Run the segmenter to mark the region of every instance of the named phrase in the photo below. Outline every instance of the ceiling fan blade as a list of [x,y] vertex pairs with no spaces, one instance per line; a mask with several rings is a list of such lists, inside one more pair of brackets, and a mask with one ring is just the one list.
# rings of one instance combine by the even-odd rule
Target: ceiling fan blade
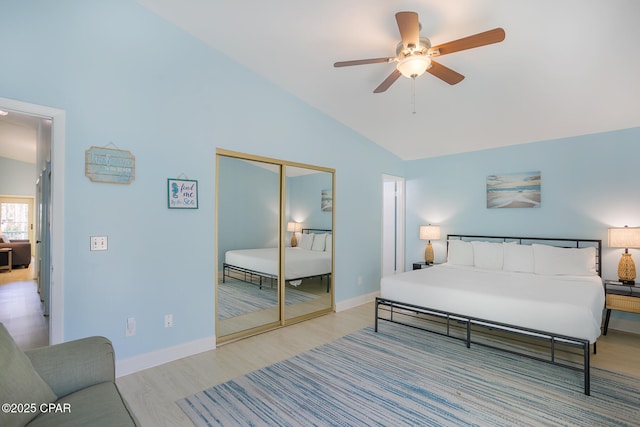
[[369,59],[355,60],[335,62],[333,67],[340,67],[360,65],[368,64],[381,63],[387,63],[392,61],[396,58],[392,57],[388,57],[384,58],[375,58]]
[[418,14],[415,12],[399,12],[395,15],[404,48],[408,48],[408,45],[418,46],[420,37],[419,30],[420,32]]
[[429,73],[438,78],[451,85],[455,85],[461,81],[465,78],[464,76],[451,69],[432,60],[431,63],[431,67],[426,71]]
[[380,93],[386,91],[402,74],[396,68],[374,91],[374,93]]
[[500,42],[505,39],[505,31],[501,28],[496,28],[491,30],[480,33],[432,47],[429,51],[434,53],[434,55],[444,55],[460,51],[483,46]]

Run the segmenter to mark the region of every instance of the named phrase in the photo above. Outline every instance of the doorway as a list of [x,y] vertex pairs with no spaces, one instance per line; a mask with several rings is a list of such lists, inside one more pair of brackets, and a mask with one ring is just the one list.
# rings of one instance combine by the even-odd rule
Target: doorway
[[[46,306],[49,316],[45,318],[48,322],[47,343],[55,344],[63,341],[63,300],[64,254],[63,239],[64,179],[63,175],[64,163],[65,113],[58,109],[0,97],[0,110],[5,111],[0,121],[9,122],[14,128],[35,134],[30,151],[33,157],[30,161],[33,165],[33,172],[24,179],[32,190],[35,201],[31,208],[32,214],[30,228],[33,256],[36,261],[30,279],[37,275],[40,288],[46,287],[47,304],[43,304],[40,308],[44,317]],[[0,157],[4,161],[12,158],[10,152],[16,152],[28,144],[21,139],[17,147],[9,143],[17,138],[7,138],[0,131]],[[42,179],[45,174],[50,180],[51,185],[43,186]],[[47,272],[43,275],[48,283],[43,283],[41,271]],[[14,194],[4,189],[1,194]],[[48,214],[43,222],[43,211]],[[43,241],[43,235],[52,237]],[[42,290],[39,296],[43,295],[46,290]]]
[[383,203],[382,222],[383,226],[382,235],[382,277],[398,273],[404,271],[404,243],[405,227],[404,223],[405,189],[405,182],[404,178],[388,175],[383,175]]

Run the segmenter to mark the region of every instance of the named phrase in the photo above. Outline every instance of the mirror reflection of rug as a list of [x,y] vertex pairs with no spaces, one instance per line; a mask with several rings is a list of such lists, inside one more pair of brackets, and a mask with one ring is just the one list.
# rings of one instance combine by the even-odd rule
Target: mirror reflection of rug
[[[221,320],[277,306],[277,287],[262,286],[262,289],[257,285],[231,279],[227,279],[226,283],[219,283],[218,288],[218,309],[217,318]],[[298,303],[310,301],[319,297],[316,295],[287,287],[285,293],[285,304],[290,305]]]

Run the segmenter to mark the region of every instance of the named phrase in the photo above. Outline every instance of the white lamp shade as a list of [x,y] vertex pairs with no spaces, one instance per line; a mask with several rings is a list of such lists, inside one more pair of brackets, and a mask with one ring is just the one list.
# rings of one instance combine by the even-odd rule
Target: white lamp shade
[[431,64],[431,60],[428,56],[422,55],[411,55],[406,57],[399,62],[396,69],[406,77],[411,78],[417,77],[423,74],[429,68]]
[[426,226],[420,226],[420,239],[423,240],[436,240],[440,239],[440,226],[435,225],[430,225]]
[[293,222],[288,222],[287,225],[287,231],[290,232],[300,232],[302,228],[302,224],[301,223]]
[[612,248],[640,248],[640,227],[624,227],[620,228],[608,228],[608,246]]

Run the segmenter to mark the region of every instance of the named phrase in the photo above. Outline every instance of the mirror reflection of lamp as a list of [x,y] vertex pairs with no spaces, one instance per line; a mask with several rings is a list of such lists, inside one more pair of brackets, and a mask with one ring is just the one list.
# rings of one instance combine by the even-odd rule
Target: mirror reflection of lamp
[[302,228],[302,224],[301,223],[293,222],[288,222],[287,225],[287,230],[288,232],[292,232],[291,243],[291,247],[296,247],[297,245],[297,241],[296,232],[301,232]]
[[425,250],[425,262],[428,264],[432,264],[434,261],[434,253],[432,245],[430,240],[439,240],[441,236],[440,235],[440,226],[434,225],[429,225],[425,226],[420,226],[420,240],[428,240]]
[[623,253],[618,265],[618,276],[621,282],[627,285],[634,285],[636,276],[636,267],[631,255],[628,251],[629,248],[640,248],[640,227],[630,227],[626,226],[622,228],[608,228],[608,246],[612,248],[624,248],[625,252]]

